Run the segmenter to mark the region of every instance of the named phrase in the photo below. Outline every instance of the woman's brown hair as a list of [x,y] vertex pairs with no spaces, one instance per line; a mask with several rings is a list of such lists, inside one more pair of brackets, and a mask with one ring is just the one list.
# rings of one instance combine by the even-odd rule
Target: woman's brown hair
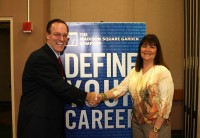
[[155,55],[154,64],[157,65],[162,65],[168,68],[164,61],[164,60],[161,47],[159,40],[156,35],[152,34],[148,34],[144,36],[140,42],[137,56],[135,69],[138,73],[143,67],[143,60],[141,56],[141,46],[143,45],[147,45],[147,44],[156,46],[157,48],[156,57]]

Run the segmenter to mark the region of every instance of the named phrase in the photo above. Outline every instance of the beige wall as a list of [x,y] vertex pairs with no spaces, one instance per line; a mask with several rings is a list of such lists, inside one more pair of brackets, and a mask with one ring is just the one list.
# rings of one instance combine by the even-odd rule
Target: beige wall
[[34,0],[30,1],[30,20],[33,24],[33,30],[32,34],[24,34],[22,31],[22,23],[26,21],[27,21],[28,12],[27,11],[27,0],[22,0],[18,1],[14,0],[1,0],[0,5],[0,18],[7,17],[11,17],[13,20],[13,54],[14,52],[13,59],[13,64],[14,70],[13,74],[14,78],[14,87],[14,91],[13,95],[15,100],[14,115],[15,115],[13,119],[14,120],[13,127],[14,131],[13,129],[14,136],[16,136],[16,128],[18,112],[19,102],[21,94],[21,81],[22,73],[24,66],[26,60],[29,54],[34,50],[40,47],[44,44],[45,40],[45,35],[41,35],[45,33],[45,30],[46,24],[49,19],[50,15],[50,10],[49,12],[50,7],[49,0]]
[[[61,18],[69,22],[101,22],[99,21],[108,22],[146,22],[146,32],[155,34],[159,37],[161,44],[165,60],[171,71],[173,79],[174,79],[175,89],[179,89],[183,90],[184,78],[184,5],[183,0],[145,0],[51,0],[50,6],[51,6],[50,14],[50,18]],[[179,130],[183,128],[183,112],[184,114],[183,105],[183,101],[174,101],[172,111],[172,130]]]
[[183,0],[150,0],[152,1],[144,0],[51,0],[50,18],[61,18],[69,22],[101,22],[99,21],[108,22],[146,22],[146,29],[147,33],[155,33],[159,37],[163,51],[164,57],[172,73],[174,80],[175,85],[175,89],[183,89],[184,79],[184,32],[184,5]]
[[[97,22],[101,21],[108,22],[146,22],[147,29],[147,33],[153,33],[157,34],[161,42],[165,59],[171,70],[175,85],[175,89],[183,89],[183,81],[184,77],[183,72],[183,57],[184,43],[183,36],[184,38],[183,0],[161,0],[150,0],[152,1],[144,0],[50,0],[34,0],[30,1],[30,20],[33,24],[33,30],[32,34],[24,34],[22,31],[22,23],[27,20],[27,0],[22,0],[18,1],[12,0],[2,0],[0,3],[0,17],[13,17],[13,50],[14,84],[15,114],[14,118],[15,120],[13,126],[15,135],[16,131],[16,128],[18,112],[19,102],[21,94],[21,77],[25,62],[30,52],[42,46],[45,41],[45,36],[44,36],[46,24],[49,19],[56,18],[60,18],[70,22]],[[182,111],[182,103],[175,104],[173,111],[177,109]],[[172,126],[176,129],[180,129],[182,125]],[[181,119],[178,115],[177,119]]]

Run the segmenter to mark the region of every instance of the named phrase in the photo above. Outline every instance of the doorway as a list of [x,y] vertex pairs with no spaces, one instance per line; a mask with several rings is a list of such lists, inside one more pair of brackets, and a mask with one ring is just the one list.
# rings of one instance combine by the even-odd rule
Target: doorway
[[0,42],[1,40],[0,49],[0,85],[1,83],[0,92],[1,90],[0,97],[0,128],[1,132],[0,133],[0,137],[12,138],[13,136],[13,129],[16,127],[13,127],[15,123],[13,125],[14,119],[14,95],[12,81],[10,80],[13,80],[13,59],[12,61],[13,53],[13,28],[12,30],[13,23],[12,18],[7,18],[3,17],[5,18],[0,18]]

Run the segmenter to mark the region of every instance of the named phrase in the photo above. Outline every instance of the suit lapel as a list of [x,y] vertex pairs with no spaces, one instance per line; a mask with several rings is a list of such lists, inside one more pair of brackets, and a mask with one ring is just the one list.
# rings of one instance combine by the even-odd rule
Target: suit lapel
[[[60,64],[59,66],[58,60],[55,54],[50,47],[49,47],[46,43],[43,47],[46,53],[51,57],[53,61],[55,61],[56,66],[57,64],[57,69],[58,69],[61,76],[62,76],[62,73],[60,69]],[[66,81],[66,75],[64,74],[65,75],[63,79]],[[64,68],[63,67],[63,69],[64,69]]]

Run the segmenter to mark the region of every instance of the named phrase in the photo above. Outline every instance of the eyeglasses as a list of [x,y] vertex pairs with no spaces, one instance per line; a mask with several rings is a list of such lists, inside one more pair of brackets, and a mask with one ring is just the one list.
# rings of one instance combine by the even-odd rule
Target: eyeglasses
[[62,37],[61,36],[65,39],[69,39],[68,40],[70,39],[66,36],[69,36],[66,34],[56,33],[51,34],[58,38]]

